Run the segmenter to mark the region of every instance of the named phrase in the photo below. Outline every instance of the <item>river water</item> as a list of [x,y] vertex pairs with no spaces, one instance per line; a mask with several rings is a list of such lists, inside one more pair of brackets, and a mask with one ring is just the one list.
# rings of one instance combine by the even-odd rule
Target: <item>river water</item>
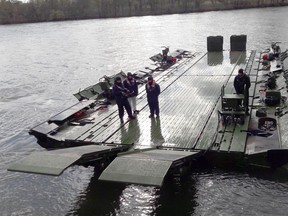
[[38,146],[34,137],[28,135],[28,129],[47,119],[67,107],[77,102],[72,93],[97,82],[100,77],[121,71],[133,71],[149,65],[149,57],[159,52],[162,45],[169,45],[171,50],[180,48],[195,51],[206,51],[206,37],[212,35],[224,35],[224,49],[228,50],[230,35],[244,34],[248,36],[247,49],[264,49],[273,41],[282,41],[282,48],[288,48],[288,7],[271,8],[158,16],[137,17],[113,19],[57,22],[0,26],[0,199],[0,216],[17,215],[174,215],[287,215],[288,203],[288,182],[286,176],[276,177],[271,174],[261,174],[219,170],[197,170],[187,177],[167,181],[162,188],[148,186],[115,184],[96,181],[93,167],[75,166],[67,169],[60,177],[55,177],[11,172],[7,172],[8,165],[33,152],[45,150]]

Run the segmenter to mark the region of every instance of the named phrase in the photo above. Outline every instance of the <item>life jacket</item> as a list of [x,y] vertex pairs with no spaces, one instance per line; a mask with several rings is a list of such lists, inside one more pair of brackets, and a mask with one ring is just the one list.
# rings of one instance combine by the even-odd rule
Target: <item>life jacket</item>
[[131,86],[135,84],[135,80],[133,77],[131,81],[127,78],[129,77],[126,77],[125,80],[127,83],[127,84]]

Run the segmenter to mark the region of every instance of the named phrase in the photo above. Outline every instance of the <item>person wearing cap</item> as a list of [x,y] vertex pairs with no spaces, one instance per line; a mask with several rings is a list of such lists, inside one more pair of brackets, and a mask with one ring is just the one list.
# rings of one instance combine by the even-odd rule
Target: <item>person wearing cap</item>
[[152,118],[154,118],[154,114],[156,114],[157,119],[159,116],[159,104],[158,97],[160,93],[160,87],[155,81],[151,75],[148,79],[146,86],[145,85],[146,89],[148,104],[150,109],[150,113],[149,117]]
[[133,76],[131,72],[128,72],[127,75],[126,79],[123,82],[124,87],[129,90],[129,93],[128,100],[132,110],[135,113],[133,114],[138,114],[139,112],[136,108],[136,98],[138,94],[138,86],[136,81]]
[[[234,87],[237,95],[238,94],[243,94],[245,95],[244,102],[244,107],[247,115],[248,114],[249,114],[248,104],[249,102],[249,89],[251,85],[250,79],[248,75],[245,73],[244,72],[243,68],[239,69],[238,74],[234,79]],[[241,100],[239,104],[240,106],[241,104]]]
[[132,114],[131,108],[129,103],[128,100],[129,90],[123,87],[122,81],[120,77],[116,77],[115,80],[112,90],[117,104],[118,108],[119,117],[121,121],[122,124],[123,122],[124,112],[124,108],[125,108],[128,115],[129,119],[135,119],[135,118]]

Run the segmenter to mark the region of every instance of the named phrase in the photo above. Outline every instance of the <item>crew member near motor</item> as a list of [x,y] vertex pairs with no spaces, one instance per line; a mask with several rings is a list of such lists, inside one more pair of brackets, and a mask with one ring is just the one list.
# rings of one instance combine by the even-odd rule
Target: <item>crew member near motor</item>
[[139,113],[139,112],[136,108],[136,98],[138,94],[138,86],[136,81],[133,76],[131,72],[129,72],[128,71],[127,76],[123,83],[124,87],[129,90],[128,100],[132,110],[134,113],[135,114]]
[[148,103],[150,109],[150,113],[149,117],[152,118],[154,118],[154,114],[156,114],[157,119],[159,116],[159,104],[158,97],[160,93],[160,87],[155,81],[151,75],[148,79],[146,86],[147,97]]
[[[239,68],[238,75],[235,77],[234,82],[234,87],[237,94],[244,94],[244,106],[246,114],[249,114],[249,110],[248,106],[249,102],[249,89],[251,85],[250,79],[248,75],[243,72],[245,71],[241,68],[240,70]],[[241,105],[241,101],[240,104],[238,105]]]
[[124,109],[125,108],[128,115],[129,119],[135,119],[135,118],[132,114],[131,108],[129,103],[128,100],[129,90],[123,87],[122,81],[120,77],[116,77],[115,80],[112,90],[117,104],[118,105],[118,109],[119,117],[121,121],[121,123],[123,123]]

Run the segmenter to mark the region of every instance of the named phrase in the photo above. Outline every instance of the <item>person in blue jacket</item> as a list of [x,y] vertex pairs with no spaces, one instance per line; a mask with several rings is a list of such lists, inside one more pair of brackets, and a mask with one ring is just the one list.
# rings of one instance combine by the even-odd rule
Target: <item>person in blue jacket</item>
[[121,121],[121,123],[123,123],[124,109],[125,108],[128,115],[129,119],[135,119],[135,118],[132,114],[131,108],[129,103],[128,100],[129,90],[123,87],[122,81],[120,77],[116,77],[115,80],[112,90],[117,104],[118,105],[118,109],[119,117]]
[[[234,87],[237,95],[238,94],[244,94],[244,107],[247,115],[248,114],[249,114],[248,104],[249,102],[249,89],[251,85],[250,79],[248,75],[245,74],[243,68],[239,69],[238,74],[234,79]],[[241,105],[241,100],[240,103],[239,105]]]
[[149,118],[154,118],[154,114],[156,114],[156,117],[159,118],[159,104],[158,97],[160,93],[160,87],[155,81],[151,75],[148,79],[146,86],[147,97],[148,103],[150,109],[150,113]]
[[133,114],[138,114],[139,112],[136,107],[136,98],[138,94],[138,85],[131,72],[128,72],[127,75],[126,79],[123,82],[124,87],[129,90],[128,100],[132,110],[135,113]]

